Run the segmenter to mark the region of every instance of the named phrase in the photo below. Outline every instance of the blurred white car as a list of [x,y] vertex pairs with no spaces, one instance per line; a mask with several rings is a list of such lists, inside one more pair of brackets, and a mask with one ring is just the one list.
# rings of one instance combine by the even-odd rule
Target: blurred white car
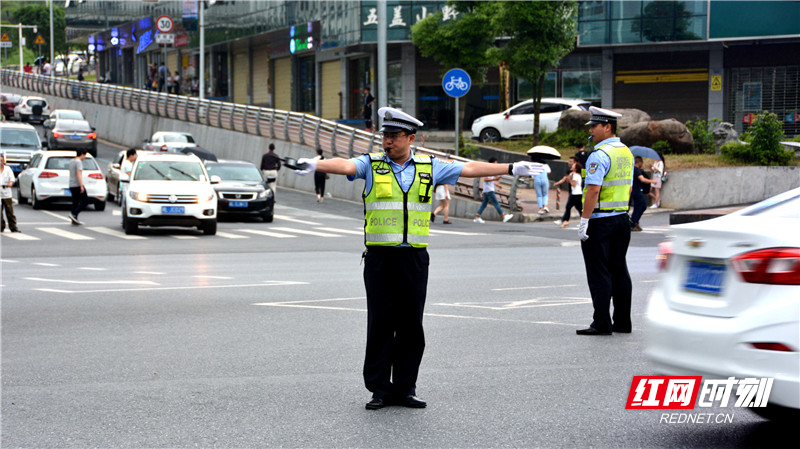
[[647,311],[648,341],[646,353],[660,375],[700,375],[710,378],[774,378],[768,405],[764,408],[750,408],[754,412],[771,419],[799,418],[800,414],[800,232],[800,187],[723,217],[674,227],[674,239],[661,244],[660,266],[664,269],[660,284],[651,294]]
[[[25,204],[30,201],[34,209],[41,209],[46,203],[59,202],[72,202],[71,193],[69,189],[69,162],[76,157],[76,151],[39,151],[33,155],[27,167],[19,176],[19,188],[18,199],[20,204]],[[106,185],[103,175],[95,159],[88,153],[83,162],[82,178],[89,200],[94,206],[96,210],[101,211],[105,209],[107,192]]]
[[[207,235],[216,235],[217,223],[217,196],[203,163],[196,155],[144,152],[139,154],[132,170],[126,196],[123,200],[122,213],[122,224],[126,234],[137,234],[140,225],[151,226],[170,226],[197,227]],[[213,183],[219,183],[219,177],[215,177]]]
[[26,96],[21,98],[19,103],[14,107],[14,119],[21,121],[37,121],[42,122],[48,119],[51,112],[50,106],[47,100],[41,97],[35,96]]
[[185,132],[160,131],[153,134],[149,140],[143,140],[143,150],[157,152],[166,152],[173,153],[178,152],[183,148],[198,146],[194,138],[191,133]]
[[[483,142],[493,142],[520,136],[533,134],[534,110],[533,99],[522,102],[500,113],[483,116],[474,120],[471,127],[473,138]],[[558,123],[562,112],[569,109],[588,110],[591,104],[586,100],[562,98],[542,98],[540,109],[540,132],[555,132],[558,128]]]

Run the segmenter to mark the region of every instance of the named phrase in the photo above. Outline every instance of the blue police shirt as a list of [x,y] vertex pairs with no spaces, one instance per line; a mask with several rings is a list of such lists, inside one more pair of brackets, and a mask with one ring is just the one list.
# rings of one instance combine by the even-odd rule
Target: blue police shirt
[[[456,161],[446,162],[432,156],[432,170],[433,184],[455,184],[461,174],[464,163]],[[412,161],[413,155],[413,151],[411,156],[402,166],[396,163],[384,155],[384,160],[388,162],[399,184],[404,192],[407,192],[413,182],[415,174],[415,166]],[[366,154],[349,160],[356,164],[356,176],[346,176],[351,181],[358,179],[365,179],[366,183],[365,190],[370,192],[372,185],[372,179],[371,160],[369,155]]]
[[[610,158],[605,152],[596,150],[590,153],[586,163],[586,174],[585,185],[602,185],[604,177],[609,171],[611,163]],[[593,212],[589,218],[597,218],[608,217],[628,213],[625,211],[611,211],[609,212]],[[622,143],[618,137],[611,137],[596,144],[595,149],[605,144],[614,143]]]

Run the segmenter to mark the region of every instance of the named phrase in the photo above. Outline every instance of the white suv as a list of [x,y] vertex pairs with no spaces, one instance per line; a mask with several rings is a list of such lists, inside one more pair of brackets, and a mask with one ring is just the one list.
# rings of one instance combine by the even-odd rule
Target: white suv
[[[500,113],[483,116],[474,120],[471,129],[474,138],[482,142],[493,142],[514,137],[533,134],[534,109],[533,100],[526,100]],[[553,132],[557,130],[562,111],[571,109],[588,110],[591,104],[590,102],[578,99],[556,98],[542,98],[540,110],[540,132]]]
[[141,153],[135,162],[122,208],[122,224],[126,234],[137,234],[140,225],[151,226],[170,226],[197,227],[207,235],[215,235],[217,227],[217,196],[211,184],[220,182],[217,176],[211,181],[201,160],[193,155],[170,153]]

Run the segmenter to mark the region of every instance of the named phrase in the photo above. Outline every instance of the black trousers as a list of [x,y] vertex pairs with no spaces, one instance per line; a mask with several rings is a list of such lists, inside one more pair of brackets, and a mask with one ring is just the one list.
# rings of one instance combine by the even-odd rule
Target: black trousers
[[[594,310],[592,327],[601,332],[631,331],[631,305],[632,285],[626,262],[626,256],[631,234],[630,224],[628,215],[623,213],[615,216],[590,219],[587,232],[589,238],[581,244]],[[613,298],[613,322],[609,311]]]
[[77,218],[79,214],[88,204],[88,196],[85,190],[82,193],[80,187],[70,187],[72,199],[71,214]]
[[426,296],[429,262],[429,256],[426,248],[396,247],[369,247],[365,258],[364,279],[366,289],[368,317],[366,353],[363,372],[366,388],[373,393],[373,397],[383,398],[390,395],[402,396],[416,393],[416,382],[425,345],[422,321]]
[[561,220],[563,222],[568,222],[570,218],[571,208],[575,208],[580,216],[582,212],[582,194],[574,195],[570,193],[566,204],[564,213]]

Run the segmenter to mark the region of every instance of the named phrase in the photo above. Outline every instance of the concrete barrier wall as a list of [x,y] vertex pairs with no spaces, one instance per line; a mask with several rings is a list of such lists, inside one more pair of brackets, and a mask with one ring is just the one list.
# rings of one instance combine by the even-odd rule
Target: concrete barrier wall
[[[95,127],[100,138],[128,147],[141,147],[142,140],[150,137],[155,131],[182,131],[192,133],[201,145],[213,152],[221,159],[247,160],[259,165],[262,156],[270,142],[275,144],[277,153],[282,157],[307,158],[316,156],[313,148],[289,142],[176,120],[158,117],[124,109],[50,96],[45,96],[56,108],[79,109]],[[704,169],[669,171],[669,179],[662,187],[662,207],[679,210],[686,210],[753,203],[800,186],[800,167],[725,167]],[[362,181],[349,182],[344,176],[331,176],[326,185],[326,189],[333,197],[360,202],[364,186]],[[301,190],[313,192],[313,176],[297,176],[289,170],[279,170],[278,185]],[[479,206],[479,202],[455,197],[451,199],[450,214],[455,217],[473,217]],[[482,217],[491,220],[500,219],[493,207],[488,207]],[[40,95],[29,91],[28,95]]]

